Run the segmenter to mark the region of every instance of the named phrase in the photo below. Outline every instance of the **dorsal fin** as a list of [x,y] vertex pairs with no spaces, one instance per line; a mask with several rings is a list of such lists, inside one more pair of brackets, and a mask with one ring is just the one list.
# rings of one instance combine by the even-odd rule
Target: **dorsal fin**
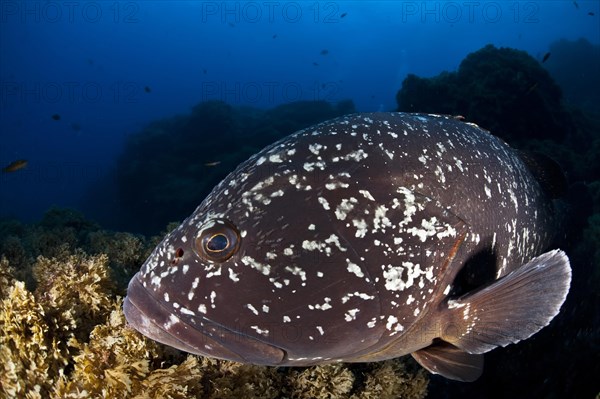
[[555,161],[549,157],[538,152],[531,152],[518,150],[518,155],[536,179],[544,192],[549,198],[554,199],[561,198],[566,194],[568,185],[566,177],[560,165]]

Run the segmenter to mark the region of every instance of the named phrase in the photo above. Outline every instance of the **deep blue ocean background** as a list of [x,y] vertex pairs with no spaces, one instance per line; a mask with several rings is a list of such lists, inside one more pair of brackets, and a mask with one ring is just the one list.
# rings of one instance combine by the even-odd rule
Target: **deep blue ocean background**
[[[3,1],[0,10],[0,162],[3,166],[17,159],[27,159],[30,165],[18,173],[0,175],[0,214],[31,222],[39,219],[51,205],[85,208],[90,199],[84,194],[116,165],[115,160],[122,151],[125,139],[152,121],[187,112],[201,101],[219,99],[233,105],[247,105],[264,109],[299,100],[325,100],[329,103],[351,98],[358,111],[395,110],[395,96],[408,72],[424,77],[455,70],[466,55],[488,44],[524,50],[540,61],[554,40],[584,38],[597,45],[600,41],[598,1],[554,1],[520,2],[274,2],[167,2],[163,1],[105,2]],[[52,120],[54,113],[62,116],[59,121]],[[119,204],[106,203],[108,210]]]
[[[592,398],[599,393],[600,273],[600,1],[372,1],[324,2],[78,1],[0,1],[0,6],[0,169],[17,160],[27,160],[26,168],[0,174],[0,255],[25,233],[9,219],[46,228],[68,227],[79,232],[92,227],[81,219],[95,221],[94,227],[150,235],[164,232],[168,223],[185,219],[216,183],[244,159],[276,139],[295,130],[346,112],[405,111],[462,114],[519,148],[539,151],[556,159],[566,171],[569,187],[564,197],[567,218],[557,246],[567,251],[573,264],[573,283],[565,306],[552,325],[527,342],[487,354],[484,376],[474,384],[461,384],[432,376],[429,397],[573,397]],[[470,54],[478,53],[476,66],[456,81],[453,74]],[[482,108],[476,97],[498,102],[497,115],[489,104]],[[505,111],[513,93],[521,103],[513,112]]]

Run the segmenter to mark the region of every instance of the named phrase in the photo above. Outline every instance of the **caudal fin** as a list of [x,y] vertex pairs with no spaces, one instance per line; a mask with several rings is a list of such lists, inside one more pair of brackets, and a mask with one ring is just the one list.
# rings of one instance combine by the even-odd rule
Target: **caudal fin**
[[558,313],[569,290],[571,278],[571,270],[568,257],[562,250],[554,250],[539,256],[485,288],[455,300],[449,300],[447,304],[448,308],[444,313],[445,329],[442,339],[471,354],[479,354],[487,352],[496,347],[518,342],[531,336],[549,324]]

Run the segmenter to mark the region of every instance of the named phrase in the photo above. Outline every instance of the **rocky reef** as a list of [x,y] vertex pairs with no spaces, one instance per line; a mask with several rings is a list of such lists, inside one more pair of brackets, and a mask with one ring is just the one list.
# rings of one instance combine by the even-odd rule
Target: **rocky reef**
[[564,109],[561,102],[562,97],[561,90],[541,64],[524,51],[507,48],[497,48],[492,45],[488,45],[483,48],[468,55],[461,63],[456,72],[445,72],[431,78],[421,78],[411,73],[404,81],[401,90],[397,92],[398,111],[411,112],[425,112],[441,114],[462,115],[469,121],[491,131],[496,135],[505,139],[534,138],[546,138],[561,139],[571,131],[571,123],[569,115]]
[[409,358],[362,365],[345,365],[339,364],[302,368],[284,368],[262,367],[188,355],[150,340],[127,326],[121,307],[127,282],[159,239],[106,231],[84,220],[78,212],[64,209],[51,209],[39,224],[23,225],[13,219],[0,222],[0,397],[15,398],[200,398],[353,398],[425,398],[429,376]]
[[[149,233],[158,232],[166,223],[187,217],[205,196],[230,172],[239,164],[267,145],[298,130],[328,119],[355,112],[352,101],[343,101],[335,105],[322,101],[304,101],[281,105],[269,110],[264,110],[247,107],[233,107],[221,101],[208,101],[197,104],[189,113],[153,122],[136,134],[130,136],[112,174],[107,178],[107,182],[116,186],[99,185],[88,197],[88,204],[96,203],[105,209],[108,202],[112,207],[101,216],[103,221],[113,220],[114,228]],[[119,201],[113,202],[104,194],[109,191]]]
[[489,45],[467,56],[455,72],[445,72],[428,79],[409,74],[397,94],[398,110],[408,112],[428,112],[462,116],[506,140],[510,145],[530,154],[542,154],[558,162],[568,180],[568,189],[556,202],[564,221],[553,247],[565,250],[570,258],[573,274],[570,292],[559,314],[550,325],[526,341],[486,354],[486,364],[482,378],[467,386],[435,376],[431,377],[429,391],[432,398],[480,397],[493,398],[533,398],[594,397],[600,390],[600,386],[594,376],[600,374],[600,366],[595,358],[600,349],[598,345],[600,333],[600,295],[597,288],[600,284],[600,118],[598,98],[600,89],[595,71],[599,62],[598,47],[581,40],[573,42],[562,40],[551,45],[551,56],[545,64],[523,51]]

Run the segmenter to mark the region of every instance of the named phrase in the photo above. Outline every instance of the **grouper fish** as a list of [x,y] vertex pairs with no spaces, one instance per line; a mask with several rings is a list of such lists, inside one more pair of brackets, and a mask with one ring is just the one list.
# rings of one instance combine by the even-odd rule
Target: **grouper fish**
[[190,353],[258,365],[303,366],[337,362],[372,362],[411,354],[425,369],[452,379],[472,382],[482,374],[484,352],[529,338],[555,318],[570,288],[571,272],[568,257],[560,249],[547,250],[556,232],[557,215],[551,198],[520,153],[484,129],[449,116],[385,112],[351,114],[301,130],[263,149],[239,166],[222,181],[180,226],[165,237],[130,282],[123,307],[129,325],[149,338]]

